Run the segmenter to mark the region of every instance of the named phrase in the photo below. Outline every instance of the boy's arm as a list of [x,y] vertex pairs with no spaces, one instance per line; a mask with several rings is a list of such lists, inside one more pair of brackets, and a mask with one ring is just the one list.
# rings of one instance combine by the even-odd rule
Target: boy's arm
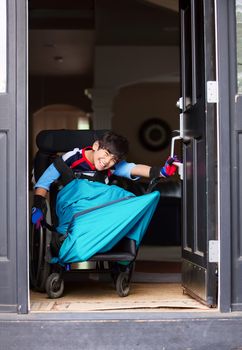
[[47,197],[47,195],[48,191],[46,189],[42,188],[38,187],[40,188],[36,188],[35,191],[35,193],[33,194],[41,196],[45,198]]
[[134,166],[131,170],[131,176],[134,177],[144,177],[148,178],[150,177],[150,173],[151,167],[146,165],[140,164],[138,164]]
[[[55,162],[48,167],[42,175],[37,182],[34,187],[35,189],[35,195],[39,195],[45,198],[46,198],[48,192],[51,184],[60,177],[61,174]],[[71,163],[77,159],[79,159],[78,156],[81,152],[80,148],[76,148],[73,150],[68,152],[63,155],[62,156],[63,161],[70,167]]]
[[56,168],[53,163],[45,170],[45,171],[39,179],[35,185],[35,195],[39,195],[45,198],[47,196],[47,192],[49,191],[50,186],[52,183],[53,182],[59,178],[60,174],[58,170]]
[[47,212],[46,197],[50,186],[53,181],[57,179],[60,175],[60,174],[54,166],[52,163],[45,171],[42,175],[37,182],[35,186],[35,191],[33,200],[32,213],[31,217],[32,221],[32,223],[36,226],[37,230],[45,219],[46,213]]
[[168,177],[174,175],[176,171],[177,167],[175,163],[180,161],[175,157],[171,158],[170,156],[166,161],[164,166],[150,166],[142,164],[129,163],[124,160],[115,165],[114,175],[125,177],[130,179],[135,180],[139,179],[140,177],[153,178],[164,177]]
[[171,158],[170,156],[165,163],[165,165],[161,167],[157,166],[150,166],[142,164],[134,164],[133,162],[133,165],[130,169],[130,176],[133,178],[142,177],[151,178],[166,177],[164,178],[169,177],[174,175],[177,169],[177,165],[175,163],[176,161],[180,162],[179,161],[176,157]]

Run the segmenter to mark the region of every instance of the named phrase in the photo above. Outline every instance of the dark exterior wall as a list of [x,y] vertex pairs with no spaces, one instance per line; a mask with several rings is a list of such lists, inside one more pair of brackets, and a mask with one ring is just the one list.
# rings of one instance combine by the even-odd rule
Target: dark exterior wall
[[[241,118],[241,111],[242,105],[241,96],[237,91],[237,67],[236,26],[235,5],[236,1],[222,0],[217,3],[217,12],[218,26],[217,30],[218,66],[219,96],[218,108],[219,118],[218,117],[219,131],[218,140],[220,161],[219,168],[220,211],[219,215],[220,223],[220,264],[219,268],[220,276],[220,308],[224,313],[233,310],[242,310],[242,286],[241,282],[242,268],[242,253],[241,208],[241,178],[242,161],[241,154],[241,133],[242,129]],[[225,159],[227,160],[225,168]]]

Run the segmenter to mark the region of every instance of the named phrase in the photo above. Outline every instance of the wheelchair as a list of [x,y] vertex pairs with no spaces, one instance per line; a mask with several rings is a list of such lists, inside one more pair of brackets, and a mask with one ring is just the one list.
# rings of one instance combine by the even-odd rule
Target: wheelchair
[[[30,285],[33,290],[40,292],[46,292],[49,298],[55,299],[61,297],[64,292],[64,276],[71,271],[77,270],[81,272],[98,273],[109,273],[114,283],[117,293],[121,297],[126,297],[130,291],[131,280],[134,269],[136,256],[138,251],[135,241],[126,237],[122,238],[110,251],[93,255],[87,262],[83,262],[79,264],[69,263],[63,265],[51,263],[52,255],[52,244],[53,238],[56,233],[54,229],[57,224],[57,218],[55,214],[55,206],[56,196],[59,190],[59,182],[52,184],[49,193],[49,199],[47,202],[47,208],[46,223],[38,228],[31,224],[29,243],[30,273]],[[34,178],[36,182],[46,169],[55,159],[59,155],[77,147],[82,148],[90,145],[103,134],[107,130],[100,130],[96,131],[90,130],[43,130],[36,136],[36,142],[38,150],[34,160]],[[88,268],[83,268],[84,264]]]

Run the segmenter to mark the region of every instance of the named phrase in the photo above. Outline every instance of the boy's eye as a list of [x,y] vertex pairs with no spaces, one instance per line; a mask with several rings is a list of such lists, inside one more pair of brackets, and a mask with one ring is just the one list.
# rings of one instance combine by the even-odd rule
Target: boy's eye
[[110,154],[107,152],[105,152],[105,156],[108,157],[110,157]]
[[106,157],[110,157],[110,160],[114,162],[115,163],[119,162],[118,161],[118,158],[107,151],[104,152],[106,153],[104,153]]
[[109,153],[108,154],[109,158],[110,156],[110,160],[116,162],[117,157]]

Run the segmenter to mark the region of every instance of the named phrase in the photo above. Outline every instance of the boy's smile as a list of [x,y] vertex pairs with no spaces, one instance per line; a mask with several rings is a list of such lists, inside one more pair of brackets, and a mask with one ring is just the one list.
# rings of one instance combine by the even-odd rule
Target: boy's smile
[[93,156],[94,164],[95,168],[100,171],[110,169],[117,161],[114,155],[110,154],[107,150],[103,149],[98,149],[96,152],[95,150]]

